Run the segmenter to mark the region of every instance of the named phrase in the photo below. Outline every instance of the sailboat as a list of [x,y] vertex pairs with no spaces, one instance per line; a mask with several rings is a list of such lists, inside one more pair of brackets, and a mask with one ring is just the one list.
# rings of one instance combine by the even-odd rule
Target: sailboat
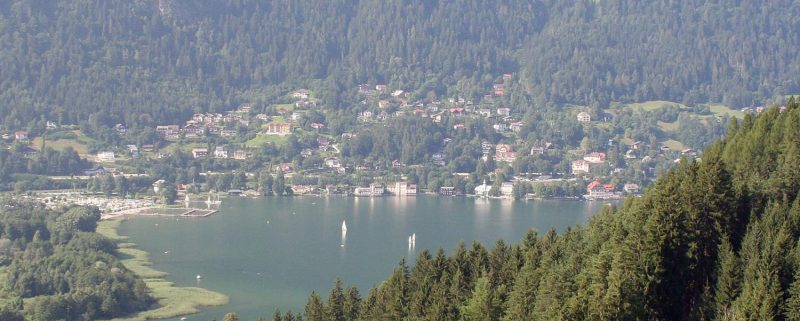
[[416,239],[416,235],[414,232],[411,237],[411,240],[412,246],[415,246]]
[[341,240],[340,247],[345,247],[347,228],[346,223],[343,219],[343,221],[341,229]]

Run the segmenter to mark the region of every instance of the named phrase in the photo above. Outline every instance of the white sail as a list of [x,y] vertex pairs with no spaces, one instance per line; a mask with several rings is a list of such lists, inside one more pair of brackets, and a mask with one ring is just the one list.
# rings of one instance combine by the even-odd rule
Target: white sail
[[416,239],[416,235],[414,232],[411,237],[411,241],[413,245],[415,245]]
[[345,233],[347,232],[347,228],[346,223],[343,219],[342,228],[342,232]]

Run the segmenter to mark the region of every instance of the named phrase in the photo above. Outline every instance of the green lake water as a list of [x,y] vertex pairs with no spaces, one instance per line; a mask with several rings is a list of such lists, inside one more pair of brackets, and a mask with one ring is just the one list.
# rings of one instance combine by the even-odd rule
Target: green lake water
[[[336,277],[340,277],[345,286],[356,285],[363,296],[373,286],[388,276],[403,257],[411,264],[422,248],[434,252],[443,247],[449,255],[462,239],[469,246],[473,240],[481,241],[489,250],[500,237],[508,243],[517,243],[532,227],[542,234],[552,227],[561,232],[568,227],[584,223],[605,205],[601,202],[559,201],[517,201],[462,198],[419,197],[355,198],[338,197],[250,198],[225,198],[218,213],[206,218],[135,217],[124,221],[119,231],[142,249],[150,253],[154,268],[169,273],[167,279],[181,286],[199,286],[228,295],[232,301],[224,307],[206,309],[198,314],[187,316],[188,320],[219,320],[227,312],[235,311],[246,321],[262,316],[270,319],[275,309],[302,311],[310,291],[316,291],[325,297]],[[415,247],[409,248],[408,237],[416,234]],[[347,225],[346,238],[342,237],[342,221]]]

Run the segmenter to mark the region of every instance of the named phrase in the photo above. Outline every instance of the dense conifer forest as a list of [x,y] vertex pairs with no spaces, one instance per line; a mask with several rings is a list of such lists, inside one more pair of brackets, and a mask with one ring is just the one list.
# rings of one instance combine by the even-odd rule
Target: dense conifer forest
[[796,53],[800,45],[800,6],[793,0],[759,1],[650,1],[622,0],[456,1],[390,0],[331,1],[183,0],[146,0],[75,1],[13,0],[0,2],[0,108],[5,129],[17,130],[46,118],[61,124],[80,124],[84,130],[122,122],[132,128],[186,120],[193,112],[214,110],[244,102],[262,101],[285,94],[293,86],[311,86],[322,100],[334,108],[349,108],[356,99],[344,90],[362,83],[386,83],[413,91],[416,96],[457,92],[474,99],[502,73],[518,73],[536,105],[573,103],[605,107],[612,101],[672,100],[689,104],[714,101],[736,106],[749,106],[774,96],[798,92]]
[[760,116],[732,122],[727,137],[707,149],[700,161],[686,161],[659,179],[643,197],[629,199],[619,208],[608,207],[593,218],[587,226],[571,228],[559,235],[553,230],[539,234],[533,230],[517,244],[508,244],[501,240],[491,246],[462,244],[452,253],[422,251],[412,267],[402,261],[387,279],[363,294],[336,281],[326,300],[316,293],[311,293],[303,315],[275,313],[273,320],[292,321],[303,317],[308,321],[382,320],[679,320],[800,320],[800,161],[800,105],[792,100],[784,113],[773,107]]

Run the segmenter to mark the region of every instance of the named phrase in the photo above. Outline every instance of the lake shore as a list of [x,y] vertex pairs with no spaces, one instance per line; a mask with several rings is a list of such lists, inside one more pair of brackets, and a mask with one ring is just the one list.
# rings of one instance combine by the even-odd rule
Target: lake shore
[[118,228],[122,221],[118,219],[108,219],[98,223],[97,232],[117,242],[118,246],[119,258],[126,268],[140,276],[144,281],[154,297],[158,302],[157,306],[150,309],[125,318],[114,319],[111,321],[141,321],[155,319],[164,319],[182,316],[200,312],[200,308],[215,307],[226,305],[231,300],[226,295],[197,287],[178,287],[165,279],[167,273],[153,269],[147,252],[137,249],[134,243],[127,242],[127,237],[118,235]]

